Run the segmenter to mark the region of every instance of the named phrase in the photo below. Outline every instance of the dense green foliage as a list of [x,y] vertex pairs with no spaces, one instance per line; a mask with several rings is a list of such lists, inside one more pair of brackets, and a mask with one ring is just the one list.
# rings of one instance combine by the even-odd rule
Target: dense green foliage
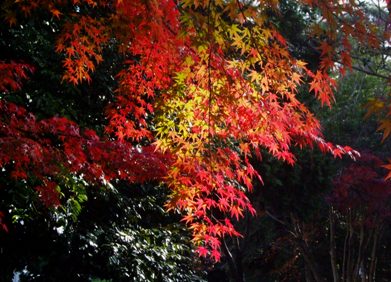
[[10,281],[14,271],[25,273],[21,277],[22,281],[87,281],[93,278],[107,279],[113,281],[201,281],[200,272],[195,272],[197,258],[192,253],[188,235],[183,226],[179,225],[173,217],[165,213],[163,209],[164,198],[164,188],[150,185],[141,186],[114,188],[88,189],[88,201],[84,202],[76,219],[75,210],[59,211],[53,211],[49,214],[43,210],[31,212],[23,218],[19,217],[8,233],[1,234],[1,251],[2,281]]

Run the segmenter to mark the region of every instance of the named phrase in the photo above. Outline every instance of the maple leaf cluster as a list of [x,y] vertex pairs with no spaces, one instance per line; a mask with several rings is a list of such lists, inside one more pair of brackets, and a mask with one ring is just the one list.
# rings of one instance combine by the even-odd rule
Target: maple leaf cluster
[[[335,65],[326,62],[337,55],[332,48],[321,55],[320,67],[314,72],[303,61],[295,59],[290,53],[288,43],[273,24],[264,20],[266,16],[263,11],[279,9],[277,5],[264,0],[256,7],[235,2],[229,3],[204,1],[196,4],[185,0],[182,7],[182,16],[185,26],[197,40],[190,42],[192,47],[184,60],[182,69],[176,74],[173,86],[162,98],[163,114],[157,116],[157,147],[166,150],[170,150],[177,158],[168,176],[167,181],[173,192],[167,207],[171,209],[178,208],[186,213],[184,219],[192,228],[199,254],[203,256],[209,255],[219,261],[220,238],[226,235],[238,235],[231,219],[238,220],[247,212],[255,212],[245,193],[252,190],[254,176],[262,183],[262,178],[248,160],[253,155],[261,156],[261,149],[265,149],[275,158],[294,164],[295,158],[290,149],[294,146],[310,146],[317,144],[322,151],[329,152],[338,158],[347,153],[353,158],[359,154],[349,147],[336,146],[323,139],[317,119],[297,97],[298,87],[308,81],[310,91],[324,104],[331,105],[336,84],[330,73]],[[208,11],[195,16],[194,8]],[[200,28],[199,21],[205,24]],[[316,5],[312,2],[305,4]]]
[[76,17],[77,22],[66,22],[60,36],[57,40],[56,49],[57,52],[64,53],[66,57],[63,63],[65,69],[65,73],[63,79],[71,83],[76,84],[80,81],[86,80],[89,81],[91,80],[89,73],[95,71],[95,64],[101,63],[103,59],[101,54],[103,45],[109,39],[106,33],[106,30],[101,22],[97,19],[85,15]]
[[[90,0],[56,1],[52,0],[24,1],[6,0],[3,5],[4,17],[10,25],[15,25],[20,19],[46,13],[61,26],[54,49],[63,57],[63,84],[70,83],[75,86],[90,81],[96,66],[104,60],[104,50],[107,45],[116,46],[123,58],[122,67],[116,77],[115,101],[106,106],[107,122],[104,137],[100,137],[93,131],[81,128],[75,123],[63,117],[56,117],[40,120],[20,106],[1,101],[1,143],[0,166],[9,171],[12,178],[23,179],[37,178],[40,183],[34,187],[48,206],[60,204],[56,178],[62,168],[93,183],[121,179],[131,182],[161,179],[172,191],[166,208],[180,210],[193,233],[193,239],[201,256],[210,256],[217,262],[220,258],[220,239],[226,235],[240,236],[234,227],[234,221],[255,211],[246,195],[253,188],[253,179],[263,180],[250,161],[253,156],[262,157],[262,150],[266,150],[277,159],[293,164],[296,160],[290,148],[317,145],[320,149],[337,157],[348,154],[353,157],[358,154],[349,147],[336,146],[323,140],[319,122],[297,95],[303,85],[323,104],[331,106],[336,83],[333,74],[351,67],[350,38],[377,48],[379,42],[372,32],[377,28],[365,21],[365,15],[356,1],[334,1],[301,0],[298,4],[320,11],[319,21],[311,26],[310,33],[320,54],[320,64],[315,70],[291,54],[289,43],[269,17],[271,11],[279,15],[279,1],[258,1],[247,3],[240,1],[198,1]],[[25,77],[24,66],[0,64],[0,76],[6,78],[0,86],[0,91],[20,89],[20,79]],[[335,61],[343,64],[341,69],[336,68]]]
[[49,207],[60,205],[60,189],[58,183],[64,171],[68,173],[83,177],[89,184],[104,185],[110,181],[123,180],[133,183],[148,180],[160,180],[166,173],[167,166],[170,162],[170,158],[156,152],[153,146],[137,148],[128,143],[124,143],[116,141],[103,140],[92,130],[87,129],[81,130],[78,125],[65,118],[54,117],[49,119],[37,120],[33,114],[28,112],[20,106],[0,100],[0,167],[7,171],[13,180],[24,180],[35,179],[35,188],[45,205]]
[[109,123],[106,128],[107,133],[115,135],[120,140],[127,139],[139,141],[145,138],[153,141],[153,135],[148,124],[148,117],[154,114],[154,99],[157,92],[164,91],[170,86],[172,74],[177,70],[180,63],[180,49],[183,44],[182,40],[178,38],[179,28],[179,13],[174,2],[166,0],[162,1],[153,1],[145,3],[141,1],[117,1],[117,11],[113,19],[114,32],[119,35],[122,41],[127,46],[120,46],[120,51],[130,58],[124,61],[124,68],[117,74],[118,86],[116,93],[116,102],[107,109]]
[[23,80],[24,80],[29,76],[27,75],[34,71],[33,67],[27,64],[22,63],[10,62],[8,63],[0,60],[0,92],[7,92],[11,90],[14,91],[18,90],[21,88]]

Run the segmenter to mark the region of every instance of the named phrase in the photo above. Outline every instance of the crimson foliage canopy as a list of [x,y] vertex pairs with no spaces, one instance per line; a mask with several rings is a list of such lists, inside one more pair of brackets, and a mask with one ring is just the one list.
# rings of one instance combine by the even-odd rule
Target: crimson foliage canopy
[[[357,154],[353,149],[327,143],[323,138],[318,120],[298,97],[299,90],[315,97],[324,105],[331,106],[336,85],[335,77],[352,67],[352,41],[376,49],[380,43],[378,35],[389,39],[389,30],[381,31],[368,21],[359,1],[315,0],[298,0],[298,9],[307,9],[314,17],[308,28],[308,34],[319,55],[319,64],[315,67],[293,55],[291,44],[272,19],[279,18],[279,0],[252,1],[220,0],[177,1],[171,0],[55,0],[21,1],[5,0],[2,5],[3,17],[10,28],[30,20],[54,23],[57,27],[55,45],[51,49],[62,57],[62,87],[78,87],[93,82],[95,69],[108,59],[106,49],[114,46],[122,59],[119,63],[122,67],[116,74],[115,100],[105,106],[105,131],[99,134],[62,116],[39,119],[23,105],[12,104],[5,99],[0,100],[0,167],[7,170],[12,181],[26,181],[49,209],[62,204],[64,196],[61,192],[60,175],[67,174],[80,178],[89,183],[106,185],[119,179],[130,183],[157,180],[164,182],[171,190],[167,210],[178,209],[191,230],[200,255],[219,260],[220,238],[226,235],[239,236],[231,220],[239,220],[246,211],[255,212],[245,193],[252,190],[254,177],[262,183],[262,178],[249,162],[254,155],[261,159],[263,150],[283,161],[294,164],[293,147],[314,146],[337,157],[347,154],[354,158]],[[23,82],[41,70],[27,60],[21,61],[14,58],[5,58],[0,61],[0,90],[6,98],[16,91],[23,89]]]

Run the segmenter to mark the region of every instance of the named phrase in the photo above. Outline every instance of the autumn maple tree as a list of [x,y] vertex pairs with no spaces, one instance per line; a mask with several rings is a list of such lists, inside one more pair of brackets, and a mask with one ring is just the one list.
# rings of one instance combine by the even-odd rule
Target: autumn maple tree
[[[276,158],[293,165],[296,160],[291,147],[317,146],[323,151],[338,157],[347,154],[354,158],[359,154],[347,146],[332,145],[324,140],[318,120],[298,97],[299,90],[317,98],[322,105],[331,106],[334,100],[335,76],[351,68],[351,39],[370,48],[377,48],[380,42],[377,27],[366,20],[366,16],[358,1],[314,0],[299,0],[300,7],[315,11],[316,21],[307,29],[313,48],[319,53],[319,63],[314,67],[292,53],[290,44],[272,19],[279,16],[279,1],[231,1],[116,0],[55,0],[21,1],[6,0],[1,4],[3,19],[10,27],[50,18],[56,25],[54,51],[61,56],[63,72],[62,85],[76,88],[92,81],[95,69],[105,60],[105,50],[114,45],[121,57],[121,69],[116,75],[116,87],[113,100],[105,106],[105,130],[99,133],[81,126],[65,117],[56,116],[41,119],[21,105],[9,102],[13,92],[23,89],[22,83],[42,70],[30,63],[28,59],[0,58],[1,119],[0,140],[0,166],[8,172],[10,179],[31,185],[47,207],[61,205],[61,175],[65,173],[77,176],[88,182],[106,185],[119,179],[130,183],[154,180],[160,180],[168,186],[171,192],[166,206],[168,210],[180,210],[193,235],[193,240],[200,256],[210,256],[218,262],[220,255],[220,239],[226,235],[239,236],[232,223],[246,213],[255,211],[245,193],[252,190],[254,178],[262,183],[262,177],[253,167],[250,160],[255,156],[262,160],[262,152],[266,151]],[[389,39],[389,29],[382,33],[383,38]],[[0,215],[0,225],[7,229],[2,220],[5,210]]]

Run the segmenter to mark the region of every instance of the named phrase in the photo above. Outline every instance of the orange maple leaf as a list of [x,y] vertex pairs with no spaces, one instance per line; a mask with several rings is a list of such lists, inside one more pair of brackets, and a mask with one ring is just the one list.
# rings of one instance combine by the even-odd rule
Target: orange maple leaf
[[391,179],[391,159],[387,160],[389,161],[389,163],[385,165],[381,166],[387,169],[389,171],[386,177],[385,178],[386,180]]

